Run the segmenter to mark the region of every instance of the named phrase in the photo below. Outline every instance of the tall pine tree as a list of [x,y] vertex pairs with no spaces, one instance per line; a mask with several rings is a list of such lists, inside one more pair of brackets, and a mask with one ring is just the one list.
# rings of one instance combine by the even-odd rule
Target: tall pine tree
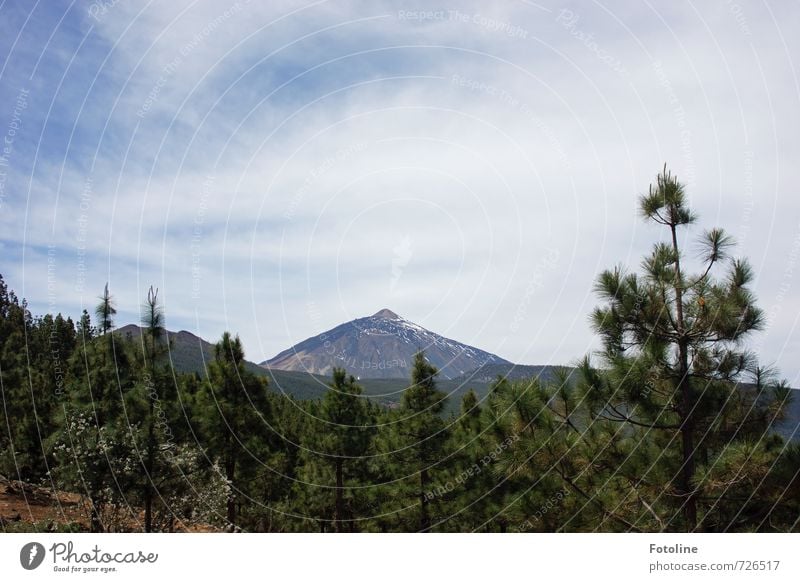
[[442,415],[447,396],[436,388],[437,368],[428,362],[421,350],[415,355],[411,375],[411,385],[404,390],[393,432],[395,437],[393,444],[400,464],[398,468],[403,478],[400,482],[402,502],[407,505],[402,513],[409,514],[402,529],[424,532],[430,531],[443,516],[437,509],[442,503],[441,497],[436,494],[437,474],[444,472],[442,466],[448,458],[447,451],[449,428]]
[[[666,168],[638,203],[643,218],[665,230],[667,242],[657,242],[643,261],[641,274],[627,272],[622,266],[604,272],[597,278],[596,291],[606,304],[593,311],[592,324],[603,340],[602,367],[606,372],[595,372],[587,363],[583,366],[588,399],[593,405],[593,415],[598,421],[627,424],[629,430],[642,428],[665,451],[659,462],[669,463],[667,494],[682,514],[682,530],[700,530],[708,516],[701,511],[703,483],[698,482],[698,466],[710,466],[726,454],[726,449],[751,438],[761,443],[776,409],[766,406],[767,400],[783,400],[787,391],[771,381],[753,390],[742,389],[738,383],[755,379],[760,369],[754,355],[745,348],[744,340],[763,325],[764,318],[749,287],[754,275],[746,260],[729,257],[732,240],[722,229],[707,230],[699,239],[700,252],[695,274],[686,267],[690,260],[683,247],[682,230],[694,224],[698,217],[690,210],[684,187]],[[672,523],[676,517],[668,516],[665,521]]]

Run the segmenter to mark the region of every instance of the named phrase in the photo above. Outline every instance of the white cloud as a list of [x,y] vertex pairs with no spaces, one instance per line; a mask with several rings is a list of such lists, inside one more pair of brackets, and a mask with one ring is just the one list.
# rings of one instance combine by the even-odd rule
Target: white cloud
[[[785,285],[791,247],[800,225],[793,164],[797,154],[798,85],[791,58],[798,41],[788,35],[798,12],[784,6],[776,19],[754,9],[735,14],[725,7],[572,7],[570,16],[558,5],[469,3],[420,21],[399,16],[428,6],[393,2],[241,3],[230,10],[218,3],[153,3],[146,8],[120,1],[95,19],[85,13],[82,30],[110,51],[105,65],[80,53],[67,79],[71,96],[89,94],[70,150],[43,151],[31,176],[20,163],[14,183],[30,185],[31,197],[7,199],[0,220],[4,242],[59,246],[63,277],[59,292],[66,307],[92,301],[108,278],[122,307],[134,315],[149,283],[162,287],[172,327],[197,329],[211,340],[227,328],[241,333],[251,358],[260,360],[342,321],[387,307],[436,331],[525,363],[569,363],[594,345],[586,315],[596,301],[590,290],[597,271],[620,262],[635,266],[658,231],[637,219],[635,201],[665,161],[691,184],[690,195],[705,224],[728,227],[757,266],[759,296],[790,313],[791,291],[778,302],[774,291]],[[776,319],[758,346],[791,376],[799,371],[785,347],[797,344],[789,317]],[[25,290],[35,306],[44,304],[37,267],[25,270]],[[86,288],[76,289],[79,236],[86,242]],[[396,247],[407,239],[414,252],[396,279]],[[13,268],[12,287],[22,270]]]

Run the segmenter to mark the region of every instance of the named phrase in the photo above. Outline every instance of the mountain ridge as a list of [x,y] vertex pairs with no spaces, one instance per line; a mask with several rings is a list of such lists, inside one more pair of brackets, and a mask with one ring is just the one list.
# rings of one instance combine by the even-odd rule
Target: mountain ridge
[[[485,364],[450,379],[439,377],[437,381],[438,389],[448,395],[446,414],[458,414],[461,396],[469,390],[474,390],[481,401],[487,396],[494,381],[499,377],[514,381],[522,381],[535,378],[545,381],[554,380],[558,369],[569,371],[570,367],[551,365],[524,365],[508,363]],[[302,372],[270,369],[246,360],[245,365],[248,371],[268,377],[270,390],[291,398],[310,400],[322,398],[329,388],[330,376]],[[172,365],[177,372],[196,373],[205,376],[205,367],[214,357],[214,344],[187,330],[167,331],[167,335],[171,340],[169,356]],[[398,378],[364,378],[359,381],[364,391],[365,396],[384,406],[396,406],[409,382],[409,376]],[[785,419],[776,423],[772,430],[787,439],[800,440],[800,391],[796,391],[787,409]],[[123,337],[130,335],[132,339],[138,338],[142,328],[134,324],[127,324],[113,332]]]

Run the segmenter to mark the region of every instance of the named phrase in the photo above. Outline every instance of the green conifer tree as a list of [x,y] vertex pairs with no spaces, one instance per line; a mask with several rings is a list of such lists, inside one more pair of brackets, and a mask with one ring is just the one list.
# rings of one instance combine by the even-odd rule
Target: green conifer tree
[[448,425],[442,416],[447,396],[436,388],[437,368],[428,362],[421,350],[415,355],[411,375],[411,384],[403,393],[397,421],[393,425],[394,438],[393,443],[399,463],[398,468],[402,476],[400,499],[407,507],[402,514],[409,514],[408,508],[415,508],[405,520],[404,530],[425,532],[430,531],[444,515],[437,508],[442,505],[442,499],[436,494],[437,482],[436,477],[443,473],[448,459],[447,446],[449,435]]
[[214,361],[208,365],[208,379],[198,396],[198,405],[203,442],[212,458],[217,459],[231,488],[226,507],[227,522],[232,527],[239,525],[240,517],[237,507],[249,497],[246,482],[252,481],[259,468],[270,471],[265,465],[274,439],[269,419],[271,415],[267,389],[267,379],[262,376],[256,376],[245,368],[244,351],[239,337],[226,332],[215,346]]
[[[702,530],[708,517],[702,510],[704,484],[698,480],[698,467],[707,467],[726,455],[726,450],[749,438],[765,445],[765,432],[777,410],[766,405],[769,399],[782,401],[787,392],[771,381],[752,391],[739,388],[738,383],[753,379],[759,368],[754,355],[747,350],[743,342],[754,331],[762,328],[764,318],[749,287],[754,275],[746,260],[728,257],[733,240],[721,229],[711,229],[702,234],[696,273],[689,273],[690,257],[683,251],[681,230],[695,223],[698,217],[690,210],[684,187],[666,168],[639,202],[642,217],[666,230],[667,242],[657,242],[642,264],[641,274],[627,272],[622,266],[600,274],[595,289],[606,304],[592,313],[592,324],[603,340],[602,373],[584,363],[586,393],[597,421],[626,424],[629,430],[642,429],[664,452],[659,461],[669,463],[667,495],[683,516],[659,516],[666,529],[679,520],[686,531]],[[642,501],[651,507],[663,499],[660,491],[655,498]],[[723,268],[723,277],[714,276]]]
[[354,518],[345,508],[345,479],[348,466],[357,464],[369,448],[374,431],[368,403],[361,396],[362,390],[352,375],[348,376],[344,369],[334,367],[332,383],[324,397],[320,409],[320,416],[323,423],[318,441],[320,451],[333,466],[335,478],[333,522],[335,530],[339,532],[345,531],[345,520]]

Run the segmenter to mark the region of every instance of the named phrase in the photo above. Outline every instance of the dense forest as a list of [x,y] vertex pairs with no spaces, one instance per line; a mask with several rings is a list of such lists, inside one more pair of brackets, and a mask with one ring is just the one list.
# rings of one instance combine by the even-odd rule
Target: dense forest
[[[324,398],[302,401],[271,390],[266,379],[245,368],[245,354],[237,335],[223,334],[204,373],[177,373],[169,364],[165,318],[157,290],[152,287],[143,302],[142,335],[136,339],[115,333],[116,302],[106,285],[94,313],[83,312],[76,321],[60,314],[37,316],[0,280],[0,476],[54,490],[80,493],[85,501],[86,520],[79,527],[96,531],[171,531],[190,524],[220,531],[277,532],[510,532],[797,531],[800,527],[800,449],[773,431],[793,391],[746,349],[746,340],[765,323],[749,287],[754,274],[746,261],[731,256],[732,241],[720,228],[702,232],[700,258],[682,249],[683,232],[696,222],[681,184],[665,170],[639,202],[643,219],[657,226],[658,241],[636,271],[618,267],[599,274],[595,289],[599,302],[590,321],[604,348],[552,380],[496,381],[485,399],[467,391],[456,414],[445,410],[447,395],[437,388],[437,369],[417,353],[400,405],[390,408],[363,396],[357,381],[343,369],[335,370]],[[3,522],[3,530],[18,531],[20,526]]]

